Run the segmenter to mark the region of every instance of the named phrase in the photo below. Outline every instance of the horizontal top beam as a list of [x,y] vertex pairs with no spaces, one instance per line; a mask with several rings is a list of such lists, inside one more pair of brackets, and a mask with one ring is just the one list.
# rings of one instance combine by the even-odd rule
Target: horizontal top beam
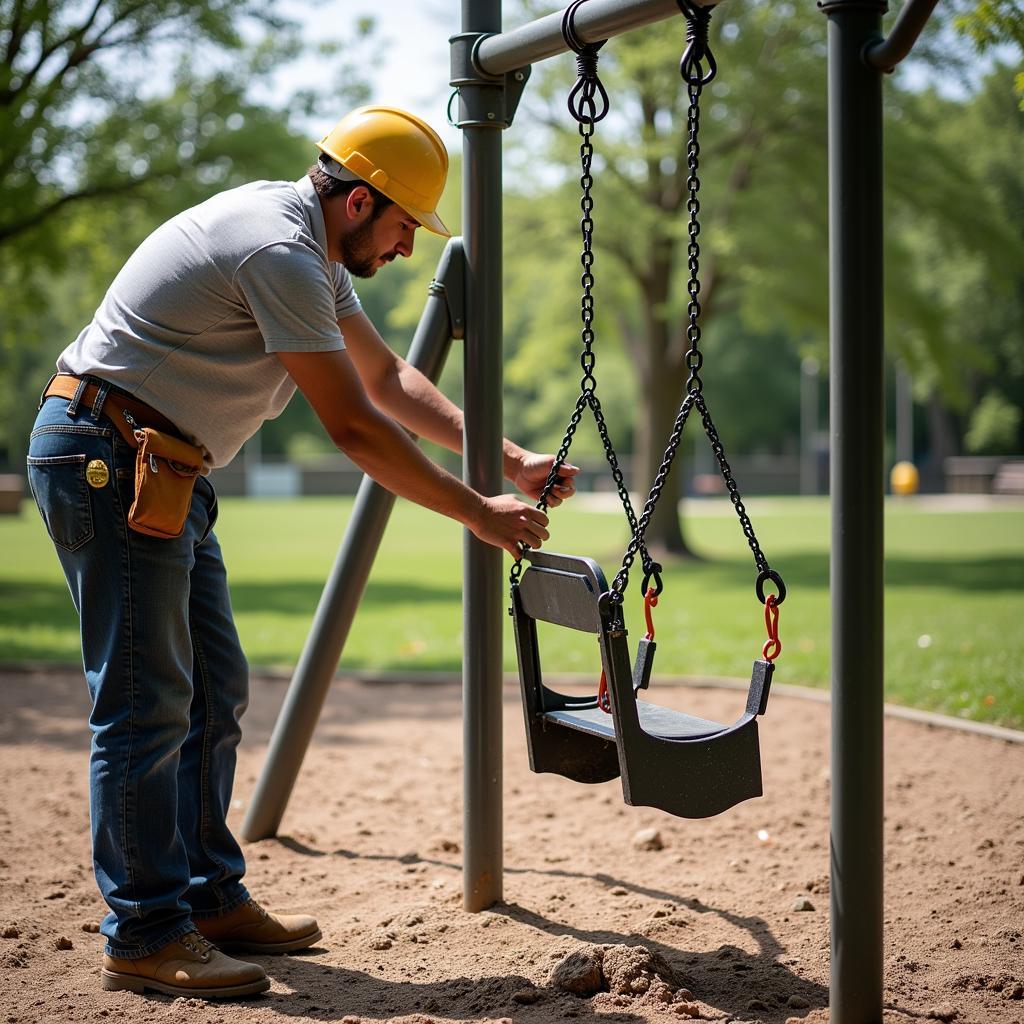
[[[477,49],[475,59],[478,69],[488,75],[498,76],[570,50],[562,37],[563,12],[559,11],[512,30],[484,38]],[[574,21],[577,36],[585,43],[601,41],[640,27],[675,16],[682,17],[676,0],[588,0],[576,10]],[[717,0],[695,0],[699,6],[714,6]]]

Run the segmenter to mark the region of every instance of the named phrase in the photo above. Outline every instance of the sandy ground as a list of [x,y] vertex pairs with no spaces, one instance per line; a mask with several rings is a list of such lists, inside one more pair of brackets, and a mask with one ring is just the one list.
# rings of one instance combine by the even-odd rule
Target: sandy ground
[[[305,955],[262,959],[274,985],[268,995],[232,1004],[101,992],[98,983],[100,939],[92,930],[104,911],[92,878],[88,843],[86,702],[84,684],[73,673],[13,674],[0,677],[0,936],[0,1023],[185,1020],[199,1024],[300,1021],[493,1021],[549,1024],[569,1018],[635,1022],[688,1019],[767,1022],[828,1021],[828,708],[822,704],[774,695],[762,732],[766,795],[710,820],[693,822],[622,804],[618,781],[590,788],[528,772],[517,693],[508,691],[505,736],[505,902],[480,915],[461,911],[461,729],[457,686],[339,684],[334,688],[279,837],[248,846],[250,889],[272,909],[314,911],[324,931],[323,943]],[[980,1024],[1024,1023],[1024,746],[898,720],[887,721],[886,1024],[927,1017]],[[236,789],[236,821],[252,791],[285,685],[279,681],[255,681]],[[660,980],[621,948],[603,954],[606,991],[584,997],[561,992],[548,983],[553,964],[576,950],[601,963],[592,947],[642,947],[662,957],[670,971]],[[743,700],[736,692],[666,688],[655,699],[703,716],[731,721]],[[633,840],[642,829],[657,829],[662,849],[639,849]]]

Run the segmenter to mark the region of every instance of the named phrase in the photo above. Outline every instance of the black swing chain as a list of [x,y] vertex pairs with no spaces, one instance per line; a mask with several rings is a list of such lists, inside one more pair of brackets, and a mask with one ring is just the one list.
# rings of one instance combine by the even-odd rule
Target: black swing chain
[[688,91],[687,196],[686,208],[689,214],[687,256],[689,274],[686,336],[690,346],[686,355],[686,365],[689,371],[685,396],[679,410],[660,466],[633,537],[624,556],[622,566],[611,584],[609,599],[620,607],[628,581],[629,571],[640,547],[671,468],[690,412],[696,406],[743,531],[753,554],[758,573],[755,590],[759,600],[765,603],[764,584],[771,580],[778,590],[776,605],[781,604],[787,594],[781,576],[771,568],[760,547],[702,393],[703,382],[699,374],[704,362],[699,346],[701,335],[699,319],[701,313],[699,271],[699,154],[700,98],[703,87],[712,81],[718,68],[707,42],[711,8],[696,7],[687,0],[676,0],[687,21],[687,46],[680,63],[680,72]]
[[[583,346],[580,362],[583,373],[580,392],[563,438],[544,485],[537,507],[546,512],[552,490],[559,483],[559,472],[565,461],[585,409],[591,408],[633,539],[637,538],[638,522],[597,394],[596,366],[593,293],[594,280],[592,170],[594,125],[607,115],[609,107],[608,95],[597,74],[598,52],[607,40],[584,44],[576,34],[574,23],[575,10],[586,0],[575,0],[563,14],[562,31],[566,43],[576,54],[577,80],[567,99],[568,109],[577,122],[580,136],[582,253],[581,339]],[[635,547],[648,574],[658,579],[658,592],[661,593],[660,566],[652,560],[641,537]],[[510,575],[510,585],[516,586],[523,571],[522,559],[513,563]]]

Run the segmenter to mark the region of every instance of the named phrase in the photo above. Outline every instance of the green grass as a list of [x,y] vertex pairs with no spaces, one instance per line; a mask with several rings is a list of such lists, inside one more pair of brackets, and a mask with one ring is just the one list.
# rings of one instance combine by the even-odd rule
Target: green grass
[[[886,697],[890,701],[1024,729],[1024,509],[978,512],[929,512],[912,502],[886,508]],[[293,665],[306,636],[322,586],[340,544],[352,501],[326,498],[289,501],[223,500],[218,533],[225,550],[239,630],[252,663],[267,666]],[[351,667],[382,669],[456,669],[461,658],[461,532],[454,523],[399,502],[342,662]],[[713,505],[694,506],[687,515],[688,536],[707,561],[671,567],[665,574],[666,591],[656,611],[659,671],[672,674],[746,676],[765,636],[762,611],[753,594],[754,565],[734,516]],[[786,579],[790,591],[779,622],[784,645],[776,680],[825,687],[829,678],[828,512],[825,500],[754,499],[747,503],[765,553]],[[77,624],[57,560],[30,501],[18,517],[0,519],[0,659],[78,662]],[[550,549],[590,554],[612,575],[626,540],[621,517],[570,507],[557,513]],[[594,672],[595,649],[592,637],[546,629],[541,633],[546,666],[567,671]],[[626,607],[634,637],[643,627],[637,575]],[[505,667],[514,668],[514,647],[509,630],[505,647]]]

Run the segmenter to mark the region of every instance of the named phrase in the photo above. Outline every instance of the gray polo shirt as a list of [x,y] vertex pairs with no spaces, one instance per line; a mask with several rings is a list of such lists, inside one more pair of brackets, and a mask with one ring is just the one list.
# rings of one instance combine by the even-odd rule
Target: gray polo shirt
[[112,283],[93,320],[57,360],[58,370],[78,375],[90,373],[114,383],[162,413],[189,439],[203,448],[209,468],[226,465],[264,420],[280,415],[296,389],[274,352],[329,352],[345,348],[337,321],[362,309],[345,267],[328,259],[326,231],[321,207],[308,176],[296,182],[257,182],[224,192],[172,218],[142,242]]

